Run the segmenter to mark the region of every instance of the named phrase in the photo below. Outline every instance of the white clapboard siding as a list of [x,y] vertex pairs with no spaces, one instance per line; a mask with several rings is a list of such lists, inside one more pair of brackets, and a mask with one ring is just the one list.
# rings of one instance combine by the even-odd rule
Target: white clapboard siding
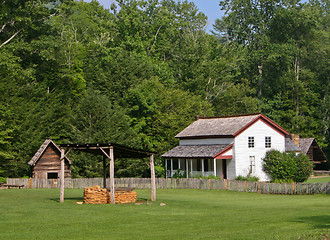
[[[256,171],[255,176],[259,177],[260,181],[266,181],[270,180],[269,176],[262,170],[262,159],[265,155],[265,153],[271,149],[275,149],[281,151],[281,152],[285,151],[285,137],[267,124],[260,120],[259,120],[252,125],[235,138],[235,154],[235,168],[236,176],[240,175],[245,176],[249,173],[250,165],[250,156],[255,156],[255,165]],[[254,137],[255,144],[254,148],[248,148],[248,137]],[[265,148],[265,137],[271,137],[271,148]]]

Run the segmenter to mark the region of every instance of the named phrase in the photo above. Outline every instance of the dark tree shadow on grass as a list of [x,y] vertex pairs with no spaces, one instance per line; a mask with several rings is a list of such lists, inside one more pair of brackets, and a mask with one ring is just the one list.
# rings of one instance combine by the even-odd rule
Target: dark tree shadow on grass
[[330,230],[330,215],[323,215],[321,216],[313,216],[309,217],[301,218],[293,222],[300,222],[307,223],[313,226],[311,227],[315,229],[326,230]]
[[[64,202],[65,200],[69,200],[80,201],[80,202],[84,200],[83,199],[82,197],[75,197],[71,198],[64,198]],[[51,198],[50,200],[57,202],[60,202],[60,198]]]

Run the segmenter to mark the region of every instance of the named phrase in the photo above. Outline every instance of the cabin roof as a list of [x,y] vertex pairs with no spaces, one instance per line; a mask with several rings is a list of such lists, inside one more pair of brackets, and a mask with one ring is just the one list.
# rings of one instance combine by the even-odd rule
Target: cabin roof
[[258,114],[244,115],[233,116],[215,117],[201,117],[195,121],[178,134],[175,136],[178,138],[187,138],[210,137],[226,137],[230,136],[234,137],[238,135],[258,120],[260,119],[274,129],[284,135],[290,134],[270,119],[262,114]]
[[314,138],[300,138],[299,141],[299,143],[302,153],[307,154],[308,151],[312,144],[314,140]]
[[[49,145],[50,144],[52,144],[60,153],[60,150],[58,146],[50,139],[46,139],[44,142],[28,163],[29,165],[34,166],[39,159],[42,155]],[[71,160],[70,162],[69,158],[65,157],[65,158],[71,166]]]
[[302,151],[300,147],[299,147],[289,138],[285,138],[285,151],[288,152],[298,152]]
[[167,158],[214,158],[214,156],[223,150],[227,147],[231,145],[232,144],[222,144],[220,145],[179,145],[162,155],[162,157]]

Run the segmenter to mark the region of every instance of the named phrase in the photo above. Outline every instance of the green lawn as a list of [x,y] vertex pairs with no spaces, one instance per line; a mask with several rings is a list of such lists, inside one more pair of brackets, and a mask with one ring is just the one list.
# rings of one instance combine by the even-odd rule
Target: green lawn
[[[306,196],[294,195],[272,195],[249,193],[232,192],[220,190],[181,190],[175,189],[157,190],[158,201],[150,205],[79,205],[74,203],[82,200],[83,190],[65,189],[65,203],[59,203],[59,189],[9,189],[0,191],[0,239],[133,239],[250,239],[328,239],[330,235],[330,195],[310,195]],[[137,190],[139,198],[150,198],[150,190]],[[159,205],[166,202],[166,206]]]
[[310,178],[305,182],[310,183],[321,183],[330,182],[330,177],[317,177],[315,178]]

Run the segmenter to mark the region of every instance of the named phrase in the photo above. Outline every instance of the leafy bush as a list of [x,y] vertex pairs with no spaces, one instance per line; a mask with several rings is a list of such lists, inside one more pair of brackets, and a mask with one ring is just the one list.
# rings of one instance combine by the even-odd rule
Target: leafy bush
[[206,176],[201,175],[203,174],[196,174],[198,175],[193,175],[192,178],[208,179],[214,179],[218,180],[223,179],[221,177],[212,175]]
[[0,183],[6,183],[6,178],[4,177],[0,177]]
[[208,175],[210,176],[204,176],[200,178],[205,179],[214,179],[218,180],[223,179],[221,177],[212,175]]
[[186,178],[186,171],[182,172],[181,173],[181,169],[178,169],[176,173],[173,174],[172,178]]
[[284,169],[282,171],[283,174],[282,177],[276,178],[278,179],[289,180],[287,181],[292,182],[295,175],[297,171],[297,165],[295,161],[295,153],[283,153],[283,157],[282,160]]
[[248,181],[255,182],[259,181],[259,178],[255,176],[242,176],[240,175],[236,177],[235,180],[244,181]]
[[299,153],[295,158],[297,166],[297,170],[295,175],[294,176],[293,180],[296,182],[302,182],[306,181],[313,172],[313,165],[309,158],[305,154]]
[[273,180],[278,179],[282,179],[284,175],[287,175],[284,172],[285,166],[284,162],[282,160],[283,155],[282,154],[280,151],[275,150],[271,150],[267,152],[266,151],[266,155],[263,160],[264,164],[263,165],[263,170],[272,177]]
[[263,159],[263,169],[266,173],[270,175],[272,179],[272,182],[276,182],[280,183],[285,182],[302,182],[308,179],[311,174],[313,169],[312,164],[307,156],[303,154],[296,155],[293,153],[282,153],[276,150],[271,150],[266,153],[266,155]]
[[155,166],[155,175],[157,178],[161,178],[165,177],[165,171],[164,167],[160,166]]

